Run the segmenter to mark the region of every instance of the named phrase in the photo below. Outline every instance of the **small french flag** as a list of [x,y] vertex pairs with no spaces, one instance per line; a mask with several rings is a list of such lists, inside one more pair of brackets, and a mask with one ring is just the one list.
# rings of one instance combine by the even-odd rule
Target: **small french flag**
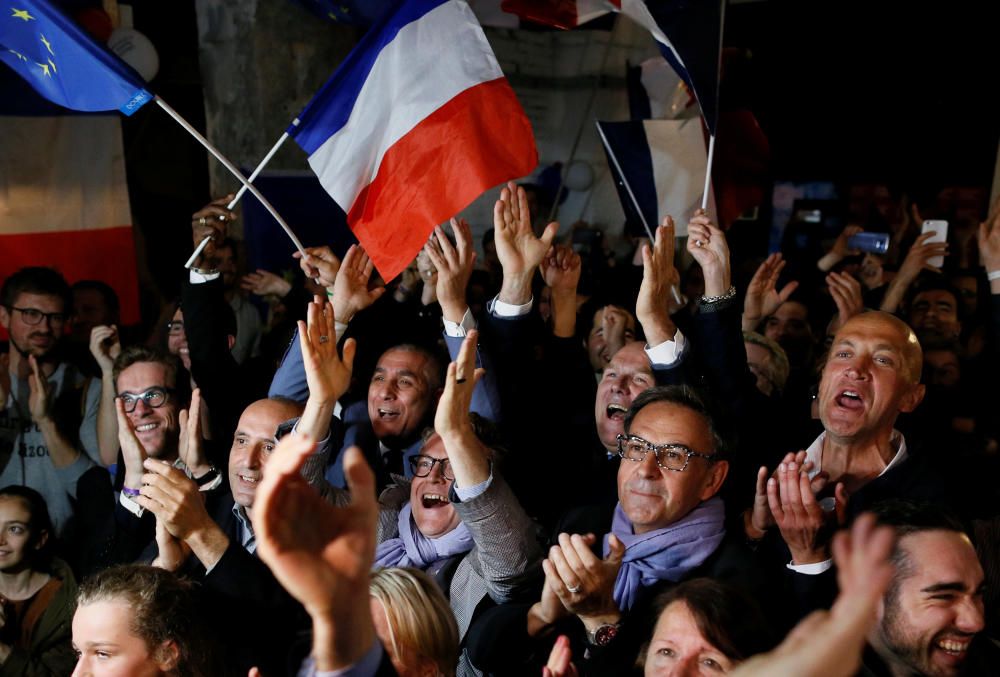
[[531,125],[510,87],[474,14],[464,0],[407,0],[372,27],[287,131],[309,155],[309,162],[324,188],[347,214],[347,222],[385,280],[391,280],[411,262],[436,225],[448,220],[488,189],[507,180],[528,175],[538,163]]

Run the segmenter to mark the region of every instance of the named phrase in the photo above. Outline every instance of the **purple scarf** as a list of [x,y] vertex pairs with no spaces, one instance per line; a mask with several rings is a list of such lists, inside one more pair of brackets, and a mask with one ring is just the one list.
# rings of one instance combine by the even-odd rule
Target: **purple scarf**
[[398,537],[387,540],[377,546],[374,568],[403,567],[412,567],[425,570],[441,560],[470,551],[474,544],[473,538],[465,524],[460,522],[456,528],[436,539],[427,538],[418,530],[412,516],[411,506],[409,502],[404,505],[398,516]]
[[[625,546],[623,561],[615,582],[614,599],[622,611],[630,609],[636,601],[640,588],[650,586],[662,580],[677,581],[704,562],[717,548],[725,536],[724,521],[724,505],[721,497],[714,497],[702,503],[681,520],[667,527],[640,535],[634,534],[632,525],[619,502],[615,509],[611,531]],[[604,538],[604,556],[608,557],[609,549],[608,534]]]

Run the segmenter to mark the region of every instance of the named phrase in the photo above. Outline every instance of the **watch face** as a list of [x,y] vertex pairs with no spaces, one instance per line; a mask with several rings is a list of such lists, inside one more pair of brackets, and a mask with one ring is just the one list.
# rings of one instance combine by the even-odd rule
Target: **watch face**
[[598,646],[606,646],[616,637],[618,630],[618,625],[603,625],[594,632],[594,644]]

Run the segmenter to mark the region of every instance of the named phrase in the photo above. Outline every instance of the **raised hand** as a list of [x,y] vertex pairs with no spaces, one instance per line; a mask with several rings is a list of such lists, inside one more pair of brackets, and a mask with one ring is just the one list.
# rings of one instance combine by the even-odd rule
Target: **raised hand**
[[31,371],[28,376],[29,394],[29,410],[33,421],[39,424],[50,419],[52,402],[51,403],[52,388],[42,371],[35,355],[28,355],[28,361]]
[[340,260],[328,246],[304,248],[307,256],[303,257],[301,252],[295,251],[292,256],[299,260],[299,265],[306,277],[314,280],[328,290],[334,287],[335,280],[342,264]]
[[192,215],[192,241],[195,248],[207,237],[213,238],[202,252],[199,260],[210,259],[214,257],[216,248],[226,237],[227,224],[237,219],[236,213],[227,209],[226,205],[233,199],[234,195],[230,194],[212,201]]
[[6,407],[8,396],[11,391],[10,356],[10,353],[2,353],[0,356],[0,402]]
[[552,290],[553,294],[561,292],[576,295],[581,272],[581,257],[569,247],[559,245],[552,248],[543,259],[541,266],[541,273],[544,281]]
[[171,535],[163,521],[157,518],[155,528],[155,538],[158,549],[158,556],[153,560],[152,565],[171,571],[176,571],[181,567],[191,554],[191,549],[185,542]]
[[241,288],[246,291],[262,297],[272,295],[283,298],[290,292],[292,287],[291,283],[280,276],[263,269],[257,269],[256,272],[245,275],[240,282]]
[[158,522],[162,522],[164,527],[169,534],[177,539],[188,540],[197,532],[202,532],[208,529],[219,530],[205,508],[204,498],[196,483],[181,470],[166,462],[148,458],[142,465],[146,471],[142,478],[141,494],[133,498],[136,503],[155,514]]
[[374,267],[373,263],[360,245],[352,245],[348,250],[338,271],[333,286],[333,308],[336,319],[347,325],[356,314],[372,305],[385,291],[384,285],[369,290],[369,283]]
[[892,579],[893,567],[890,558],[895,536],[891,528],[885,527],[875,528],[872,515],[863,515],[856,520],[850,532],[842,531],[833,540],[833,557],[838,569],[840,592],[830,611],[816,611],[798,624],[776,650],[755,656],[741,664],[730,674],[734,677],[770,677],[774,675],[795,675],[799,677],[851,677],[859,669],[866,636],[875,621],[877,608]]
[[334,310],[322,297],[317,296],[308,305],[306,322],[298,321],[299,338],[310,399],[315,398],[320,402],[333,404],[348,390],[352,373],[353,361],[356,350],[356,343],[352,338],[346,341],[343,349],[344,355],[342,360],[338,354]]
[[619,621],[620,613],[614,598],[614,587],[626,548],[614,534],[609,537],[610,551],[606,559],[600,559],[589,549],[595,540],[593,535],[571,535],[563,533],[558,536],[559,545],[550,548],[548,559],[543,561],[543,569],[554,591],[568,611],[579,616],[589,631],[605,623],[613,623]]
[[908,252],[897,274],[897,279],[901,278],[909,284],[914,281],[922,270],[927,270],[940,273],[940,268],[930,265],[929,260],[935,256],[947,256],[948,242],[927,242],[927,240],[935,236],[935,232],[927,232],[919,235]]
[[199,387],[192,391],[189,409],[181,411],[178,416],[179,430],[178,455],[190,473],[197,478],[211,470],[204,453],[201,426],[202,422],[201,411],[201,397]]
[[838,310],[837,318],[831,326],[830,331],[835,333],[852,317],[862,312],[864,308],[861,285],[853,276],[847,273],[839,273],[833,272],[828,274],[826,280],[828,288]]
[[146,453],[144,448],[136,435],[133,425],[124,409],[124,404],[121,398],[117,396],[115,403],[117,418],[118,437],[123,457],[125,468],[124,487],[137,490],[142,485],[143,463],[146,458]]
[[113,369],[113,363],[121,351],[121,347],[116,326],[97,325],[92,328],[89,345],[90,351],[103,373],[110,373]]
[[[981,263],[989,273],[1000,270],[1000,198],[995,203],[988,219],[979,226],[977,233],[977,240]],[[997,280],[992,280],[990,285],[994,287],[993,293],[997,293],[995,288],[997,284]]]
[[705,281],[705,295],[710,297],[724,295],[731,287],[731,276],[728,244],[722,231],[713,224],[704,209],[698,209],[688,224],[688,236],[687,249],[703,270]]
[[841,261],[848,256],[858,255],[861,251],[849,248],[849,241],[851,237],[864,231],[861,227],[856,225],[849,225],[843,229],[835,241],[831,250],[824,255],[817,263],[817,267],[826,273]]
[[551,651],[546,666],[543,667],[543,677],[577,677],[578,673],[576,668],[572,660],[572,652],[570,643],[567,636],[561,635],[557,639]]
[[777,282],[786,263],[782,258],[782,253],[773,253],[757,269],[746,290],[742,320],[744,331],[754,331],[762,320],[776,311],[779,306],[787,300],[799,285],[797,281],[788,282],[779,292],[777,288]]
[[782,536],[792,555],[793,563],[797,565],[822,562],[829,559],[828,538],[837,524],[845,521],[847,497],[843,484],[839,482],[835,489],[835,509],[827,512],[817,500],[808,475],[798,463],[781,463],[775,478],[768,479],[767,490],[769,507]]
[[[755,495],[753,505],[744,515],[744,526],[748,537],[754,540],[758,540],[764,536],[767,530],[775,526],[775,522],[769,506],[767,490],[768,472],[766,466],[760,466],[757,475]],[[807,455],[805,451],[801,451],[794,453],[788,453],[781,462],[785,464],[796,463],[803,473],[809,473],[813,466],[812,462],[806,460]],[[820,472],[810,480],[813,493],[819,493],[826,485],[829,476],[824,472]]]
[[501,195],[494,208],[494,237],[497,254],[504,272],[504,279],[500,295],[501,301],[515,305],[523,305],[531,299],[531,278],[551,246],[559,227],[557,222],[549,222],[540,238],[535,236],[532,226],[526,193],[524,189],[511,182],[501,190]]
[[445,319],[457,324],[461,322],[468,307],[466,301],[466,292],[476,259],[470,226],[464,219],[458,220],[452,218],[449,224],[457,242],[453,245],[440,226],[436,226],[434,231],[423,250],[436,270],[436,295]]
[[319,670],[334,670],[353,664],[368,650],[374,640],[369,604],[368,580],[374,559],[378,511],[373,473],[357,447],[347,449],[344,468],[351,495],[351,505],[341,508],[335,507],[322,498],[298,472],[315,444],[303,436],[287,436],[282,439],[268,463],[267,471],[256,493],[254,511],[259,556],[287,591],[303,605],[313,620],[314,644],[313,653]]
[[679,284],[680,276],[674,264],[675,228],[673,218],[668,215],[656,230],[652,248],[647,244],[642,245],[643,276],[636,302],[636,318],[642,326],[650,346],[655,346],[674,338],[676,327],[670,318],[668,309],[671,290]]
[[438,402],[434,422],[434,428],[443,439],[455,435],[461,435],[471,431],[471,424],[468,417],[474,387],[485,372],[484,368],[475,368],[476,349],[478,338],[478,330],[471,330],[463,341],[456,361],[449,364],[447,371],[444,390]]

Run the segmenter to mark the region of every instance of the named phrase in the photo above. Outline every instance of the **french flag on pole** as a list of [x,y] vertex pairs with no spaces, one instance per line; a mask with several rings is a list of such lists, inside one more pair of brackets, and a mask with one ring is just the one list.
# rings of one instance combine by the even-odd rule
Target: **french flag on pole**
[[375,24],[287,131],[309,155],[309,163],[328,193],[346,213],[348,224],[385,280],[391,280],[412,261],[436,225],[449,220],[486,190],[505,181],[529,174],[538,163],[531,125],[509,85],[476,18],[466,2],[457,0],[406,0]]

